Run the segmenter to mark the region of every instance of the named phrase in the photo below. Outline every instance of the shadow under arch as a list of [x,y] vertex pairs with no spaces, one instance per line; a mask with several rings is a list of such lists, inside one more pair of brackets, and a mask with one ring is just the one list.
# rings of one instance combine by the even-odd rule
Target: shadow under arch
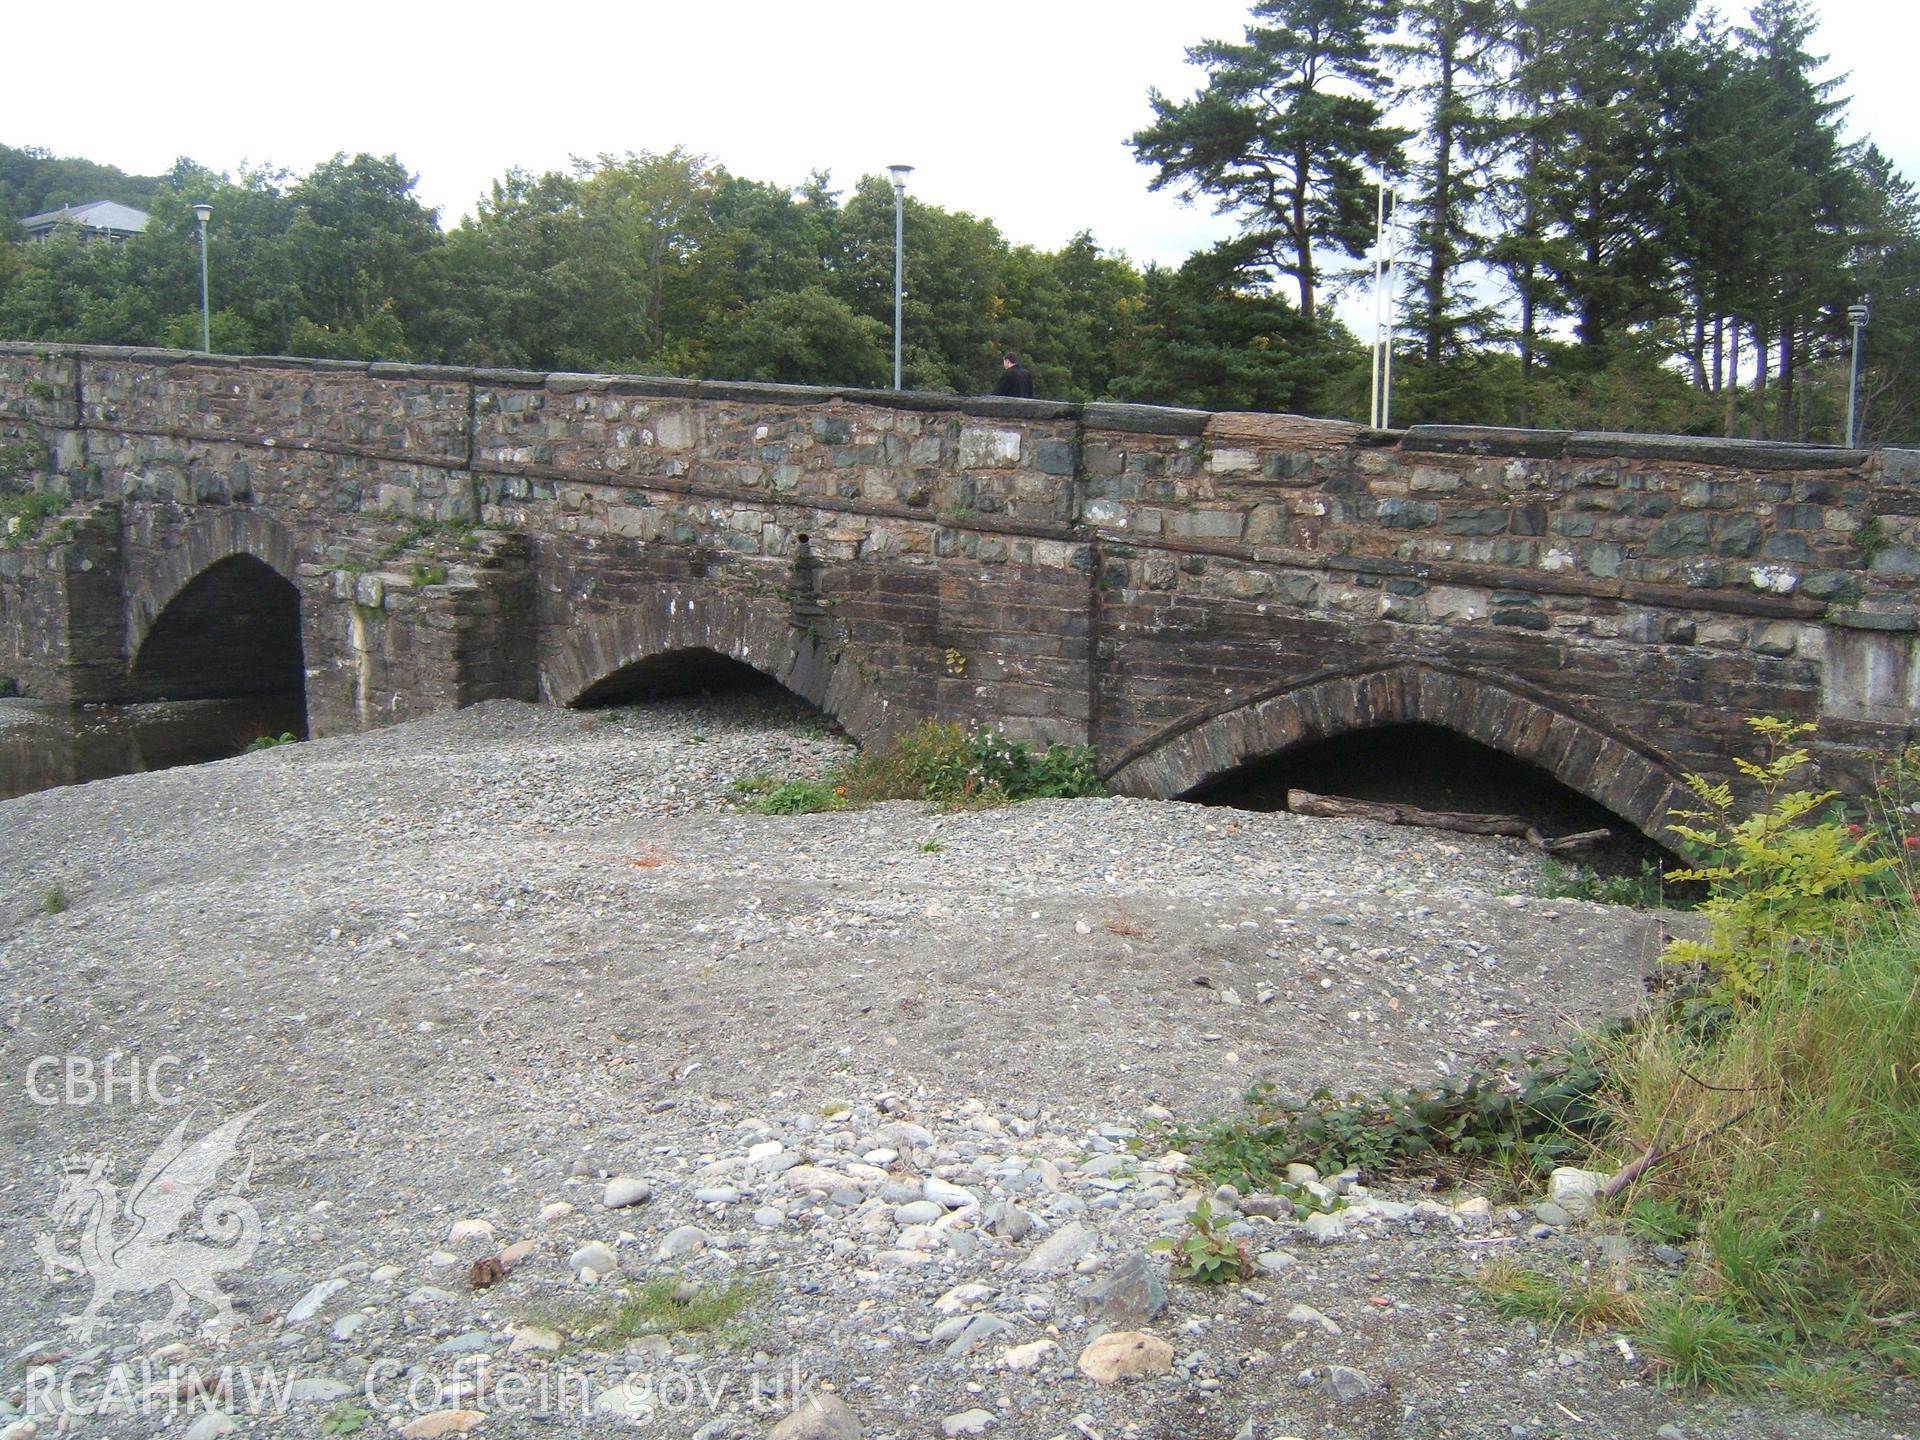
[[265,513],[237,506],[196,518],[173,533],[170,544],[154,553],[139,569],[137,582],[129,587],[126,654],[137,656],[160,617],[191,583],[220,562],[242,556],[258,561],[298,591],[298,550],[291,532]]
[[142,568],[138,583],[128,596],[127,632],[128,684],[135,699],[196,700],[271,695],[299,696],[304,714],[305,664],[296,550],[291,534],[271,518],[249,510],[229,510],[188,523]]
[[541,657],[539,694],[547,702],[577,709],[641,687],[660,694],[697,687],[700,671],[720,661],[748,668],[773,681],[830,717],[856,742],[863,743],[888,731],[900,718],[889,714],[888,702],[861,679],[853,665],[841,663],[837,649],[814,630],[793,626],[787,604],[771,597],[759,600],[705,590],[666,589],[573,626],[555,652]]
[[305,669],[301,635],[300,595],[296,586],[269,566],[249,555],[234,555],[214,563],[186,584],[152,622],[129,668],[129,685],[140,699],[177,701],[236,698],[260,695],[304,695]]
[[1679,771],[1647,749],[1518,685],[1463,671],[1416,665],[1391,665],[1363,671],[1333,674],[1274,691],[1169,727],[1117,758],[1106,775],[1118,793],[1167,797],[1182,795],[1216,777],[1268,756],[1353,732],[1389,726],[1424,724],[1447,730],[1536,767],[1652,836],[1660,832],[1670,810],[1687,796]]

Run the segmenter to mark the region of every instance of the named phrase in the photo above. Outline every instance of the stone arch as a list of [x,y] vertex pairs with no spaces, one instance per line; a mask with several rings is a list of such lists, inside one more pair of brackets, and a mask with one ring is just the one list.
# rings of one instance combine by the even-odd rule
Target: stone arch
[[774,597],[753,598],[701,589],[669,587],[612,612],[586,619],[569,630],[556,652],[542,658],[539,693],[550,703],[573,706],[603,681],[634,664],[681,652],[706,650],[754,668],[833,718],[850,736],[863,743],[893,727],[902,718],[888,715],[888,703],[860,678],[854,665],[841,663],[838,648],[812,628],[794,626],[787,604]]
[[1109,783],[1120,793],[1173,797],[1248,762],[1341,734],[1391,725],[1419,723],[1440,727],[1535,766],[1648,833],[1657,836],[1669,812],[1686,794],[1679,771],[1647,749],[1518,685],[1463,671],[1416,665],[1395,665],[1327,676],[1260,695],[1223,711],[1210,712],[1162,731],[1120,757],[1108,772]]
[[132,664],[161,615],[194,581],[220,562],[244,555],[262,563],[298,589],[297,548],[291,532],[261,511],[231,506],[200,516],[171,532],[164,549],[157,546],[129,578],[127,608],[127,656]]

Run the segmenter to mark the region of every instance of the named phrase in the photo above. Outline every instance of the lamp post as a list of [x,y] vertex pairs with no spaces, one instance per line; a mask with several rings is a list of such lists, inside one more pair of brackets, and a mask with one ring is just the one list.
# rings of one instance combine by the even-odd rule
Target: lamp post
[[1846,430],[1846,447],[1855,448],[1857,439],[1857,389],[1862,332],[1870,317],[1870,297],[1862,297],[1861,301],[1847,308],[1852,331],[1852,348]]
[[212,207],[203,201],[192,206],[197,221],[200,257],[200,279],[202,326],[202,353],[210,353],[210,312],[208,294],[207,261],[207,224]]
[[915,169],[912,165],[896,164],[888,167],[892,180],[895,197],[896,223],[894,266],[894,348],[893,389],[901,390],[904,199],[907,176]]

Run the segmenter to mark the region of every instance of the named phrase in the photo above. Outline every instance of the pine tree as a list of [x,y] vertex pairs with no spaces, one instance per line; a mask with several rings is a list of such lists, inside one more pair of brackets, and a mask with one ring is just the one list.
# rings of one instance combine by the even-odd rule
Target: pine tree
[[1395,21],[1394,0],[1260,0],[1241,44],[1207,40],[1187,51],[1189,60],[1206,68],[1207,84],[1192,100],[1174,101],[1156,91],[1149,95],[1156,121],[1131,137],[1138,160],[1158,168],[1151,188],[1174,186],[1187,198],[1211,195],[1219,213],[1239,215],[1243,237],[1266,264],[1295,279],[1302,318],[1315,318],[1326,247],[1357,258],[1372,239],[1374,207],[1367,171],[1396,172],[1407,132],[1384,123],[1382,99],[1390,84],[1380,62],[1380,43]]
[[1512,10],[1503,0],[1404,0],[1401,11],[1402,35],[1387,53],[1420,76],[1406,87],[1405,96],[1425,109],[1426,119],[1410,174],[1416,188],[1412,204],[1420,217],[1413,230],[1412,249],[1424,259],[1410,327],[1421,336],[1425,361],[1437,363],[1461,350],[1470,336],[1488,330],[1495,319],[1490,307],[1476,300],[1462,276],[1467,265],[1485,256],[1490,242],[1477,223],[1509,131],[1500,112],[1511,40]]

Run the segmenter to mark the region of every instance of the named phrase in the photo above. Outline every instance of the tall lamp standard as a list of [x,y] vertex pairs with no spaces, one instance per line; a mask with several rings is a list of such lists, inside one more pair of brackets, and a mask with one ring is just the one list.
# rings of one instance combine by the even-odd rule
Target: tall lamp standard
[[207,259],[207,224],[212,207],[203,201],[192,206],[197,221],[200,257],[200,279],[202,326],[202,353],[210,353],[210,313],[208,296]]
[[1870,297],[1862,297],[1861,301],[1847,308],[1852,331],[1852,349],[1846,431],[1846,446],[1853,449],[1856,445],[1857,433],[1856,420],[1858,375],[1862,333],[1870,317]]
[[893,387],[897,392],[901,388],[903,264],[904,198],[907,177],[915,167],[897,163],[888,167],[892,180],[895,195],[896,225],[894,265],[894,346]]

